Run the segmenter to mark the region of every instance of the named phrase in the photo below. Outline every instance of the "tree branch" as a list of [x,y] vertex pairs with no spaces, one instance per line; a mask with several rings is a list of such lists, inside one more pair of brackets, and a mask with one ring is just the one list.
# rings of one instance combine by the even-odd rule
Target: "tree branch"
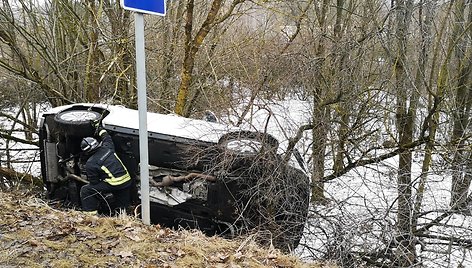
[[1,138],[5,139],[10,140],[21,143],[26,144],[37,146],[39,146],[39,143],[36,141],[34,141],[23,139],[16,137],[4,132],[4,131],[0,129],[0,138]]
[[332,180],[341,176],[353,169],[360,166],[364,166],[370,164],[377,163],[395,156],[401,153],[414,148],[425,143],[429,140],[429,137],[423,137],[419,139],[396,149],[393,151],[373,158],[367,159],[360,159],[356,161],[350,163],[342,169],[337,172],[331,174],[322,178],[321,181],[326,182]]

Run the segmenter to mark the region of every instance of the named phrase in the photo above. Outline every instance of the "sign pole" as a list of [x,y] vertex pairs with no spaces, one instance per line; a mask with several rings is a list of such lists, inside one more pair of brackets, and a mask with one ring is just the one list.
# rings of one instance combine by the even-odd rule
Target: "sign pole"
[[135,35],[136,57],[137,90],[138,94],[139,133],[140,163],[140,181],[141,203],[141,212],[142,220],[144,224],[150,225],[150,211],[149,188],[149,166],[148,143],[147,116],[147,104],[146,81],[145,54],[144,29],[144,17],[143,13],[135,12]]
[[144,23],[144,13],[149,14],[165,16],[166,10],[166,0],[120,0],[120,4],[125,10],[129,10],[135,12],[135,34],[136,56],[136,70],[137,80],[138,102],[139,126],[139,139],[140,161],[140,181],[141,203],[141,216],[144,224],[150,225],[150,208],[149,185],[149,164],[148,141],[147,116],[147,104],[146,81],[145,56]]

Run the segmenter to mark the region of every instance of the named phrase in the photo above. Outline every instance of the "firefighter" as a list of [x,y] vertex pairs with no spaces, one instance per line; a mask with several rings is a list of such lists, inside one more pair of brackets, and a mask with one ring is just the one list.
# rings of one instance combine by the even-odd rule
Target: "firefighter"
[[[96,127],[99,140],[93,137],[87,137],[82,139],[81,144],[81,149],[84,154],[89,157],[86,162],[85,166],[87,178],[89,183],[83,186],[80,191],[80,196],[83,210],[90,214],[97,214],[100,201],[105,200],[104,196],[109,193],[113,194],[117,209],[126,209],[130,203],[130,190],[132,183],[131,178],[126,168],[116,153],[114,145],[111,137],[107,131],[100,127]],[[95,127],[98,124],[94,122],[92,123]]]

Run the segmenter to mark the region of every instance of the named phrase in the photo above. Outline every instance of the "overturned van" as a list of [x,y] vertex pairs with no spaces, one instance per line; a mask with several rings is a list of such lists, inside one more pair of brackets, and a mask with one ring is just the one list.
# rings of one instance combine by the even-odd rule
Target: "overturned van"
[[[150,187],[150,222],[170,227],[198,228],[208,235],[234,236],[255,231],[261,234],[268,234],[262,239],[286,251],[294,249],[299,243],[307,216],[309,201],[309,180],[300,161],[286,161],[278,141],[272,136],[266,133],[244,130],[215,122],[185,118],[179,116],[147,113]],[[118,106],[99,104],[74,104],[54,108],[41,115],[39,128],[42,176],[47,189],[47,197],[69,207],[81,208],[79,190],[87,182],[84,166],[87,159],[80,151],[80,140],[95,133],[90,121],[101,120],[103,126],[111,135],[118,155],[126,166],[133,180],[133,204],[139,204],[140,198],[138,119],[138,111]],[[106,214],[113,211],[113,196],[105,196],[101,212]]]

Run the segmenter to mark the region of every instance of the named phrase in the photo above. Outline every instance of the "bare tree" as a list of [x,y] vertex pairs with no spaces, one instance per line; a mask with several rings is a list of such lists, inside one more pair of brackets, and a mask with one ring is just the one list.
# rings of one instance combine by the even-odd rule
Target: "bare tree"
[[453,122],[451,140],[451,145],[454,150],[452,162],[453,171],[451,194],[451,206],[461,208],[466,208],[467,204],[466,199],[472,179],[472,175],[469,170],[470,164],[470,135],[468,128],[470,131],[470,124],[472,100],[471,86],[472,54],[471,43],[472,25],[472,10],[469,6],[469,11],[466,17],[466,1],[456,1],[454,9],[454,17],[455,25],[453,29],[451,40],[454,47],[454,62],[457,67],[455,70],[455,97],[453,104],[452,118]]
[[162,67],[158,69],[162,74],[161,85],[158,90],[156,98],[157,100],[157,111],[165,113],[168,112],[173,111],[173,107],[175,103],[176,89],[178,85],[178,82],[176,78],[177,67],[180,62],[177,59],[181,58],[182,53],[178,53],[180,52],[178,48],[181,44],[181,40],[183,39],[183,31],[185,0],[180,0],[176,1],[169,2],[168,14],[164,20],[162,43],[161,47],[164,52],[163,53],[161,62]]
[[[413,128],[415,124],[415,118],[417,103],[417,95],[414,88],[412,91],[413,86],[409,81],[409,67],[407,63],[407,50],[408,34],[413,6],[413,1],[404,1],[400,0],[395,2],[396,16],[396,26],[395,31],[396,43],[396,47],[393,52],[393,65],[395,77],[396,109],[396,114],[399,146],[402,147],[413,141]],[[413,235],[413,230],[411,225],[413,208],[412,199],[412,181],[411,177],[412,171],[412,151],[404,151],[399,156],[397,185],[398,189],[397,218],[397,228],[399,235],[399,242],[397,250],[398,264],[401,267],[407,267],[413,265],[416,261],[415,241]]]
[[[88,1],[83,4],[75,1],[45,1],[43,5],[38,5],[31,1],[18,1],[17,6],[10,6],[7,0],[3,2],[0,12],[0,18],[3,22],[0,31],[2,48],[9,56],[0,60],[0,66],[12,73],[36,84],[45,95],[53,106],[78,101],[95,101],[113,97],[116,93],[126,95],[133,91],[133,80],[130,76],[133,70],[129,68],[130,60],[130,53],[127,48],[128,32],[122,29],[129,29],[129,14],[121,16],[116,12],[110,11],[118,7],[115,2],[112,6],[108,1],[103,5],[98,5],[93,1]],[[109,52],[118,53],[112,57]],[[110,51],[104,48],[110,46]],[[11,61],[14,57],[18,61]],[[111,27],[109,22],[114,23]],[[128,97],[132,97],[132,92]]]
[[[468,209],[471,167],[471,112],[470,45],[472,9],[468,1],[396,0],[388,3],[380,0],[294,1],[209,1],[180,0],[171,2],[167,18],[146,17],[149,90],[152,109],[162,112],[176,112],[185,116],[199,116],[204,108],[218,108],[226,121],[235,125],[247,125],[268,131],[274,125],[282,129],[281,141],[287,144],[284,161],[289,161],[296,149],[302,149],[301,157],[308,163],[307,171],[312,179],[312,217],[306,227],[310,235],[305,242],[311,256],[331,258],[346,266],[350,263],[384,266],[409,266],[428,259],[423,252],[447,245],[466,249],[472,242],[447,221]],[[129,12],[122,10],[116,1],[46,1],[45,6],[35,6],[25,0],[12,7],[10,1],[3,1],[0,13],[0,65],[2,69],[2,96],[16,101],[21,109],[12,114],[1,111],[0,117],[13,121],[15,126],[1,127],[0,136],[11,144],[16,141],[33,144],[35,113],[29,112],[30,99],[37,105],[45,99],[54,106],[72,102],[105,100],[135,107],[134,69]],[[274,107],[290,110],[284,102],[288,99],[306,103],[302,120],[286,126]],[[438,201],[430,188],[437,177],[448,178],[452,174],[453,183],[443,180],[451,200]],[[353,191],[342,196],[331,188],[339,186]],[[15,130],[28,131],[24,139],[13,136]],[[263,112],[267,115],[263,123],[257,122],[256,115]],[[358,182],[368,194],[357,192]],[[442,231],[443,226],[458,232]],[[369,199],[373,194],[380,205]],[[372,188],[373,175],[378,180]],[[469,230],[464,223],[459,230]]]
[[185,53],[182,68],[180,73],[181,75],[181,82],[179,88],[175,106],[175,112],[180,115],[188,116],[189,107],[186,107],[191,83],[193,70],[195,63],[195,57],[207,35],[211,29],[228,18],[236,7],[246,0],[233,0],[227,10],[220,12],[223,6],[223,0],[213,0],[205,20],[200,27],[194,37],[193,35],[194,23],[194,0],[188,0],[186,8],[185,40]]

